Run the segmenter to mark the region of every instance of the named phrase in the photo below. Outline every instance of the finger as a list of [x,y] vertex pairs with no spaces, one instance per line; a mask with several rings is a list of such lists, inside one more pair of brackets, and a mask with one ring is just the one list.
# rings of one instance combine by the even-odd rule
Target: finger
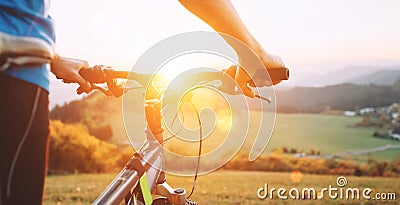
[[75,79],[75,82],[79,84],[80,85],[80,89],[84,92],[89,93],[91,90],[91,84],[87,81],[77,72],[75,76],[74,75]]
[[241,87],[243,94],[251,98],[254,98],[255,97],[255,93],[254,92],[250,87],[246,86],[245,87]]
[[84,93],[88,93],[92,90],[91,88],[91,84],[88,82],[83,80],[82,82],[78,82],[78,84],[81,86],[77,89],[77,93],[80,94]]
[[272,55],[271,54],[271,58],[277,63],[281,65],[281,67],[285,67],[285,65],[282,58],[278,56]]
[[255,94],[253,90],[246,84],[238,84],[239,87],[242,93],[247,96],[251,98],[254,98],[255,96]]
[[89,63],[87,62],[89,61],[81,60],[84,67],[90,67]]
[[261,80],[259,79],[256,81],[249,81],[248,83],[250,87],[263,87],[268,86],[266,87],[274,85],[273,82],[272,82],[268,79]]
[[255,82],[251,80],[251,81],[248,82],[249,86],[252,87],[256,87],[256,86]]
[[232,65],[234,66],[230,66],[227,70],[224,70],[223,72],[232,78],[235,78],[236,74],[237,67],[236,65]]
[[65,79],[63,79],[62,82],[67,84],[74,83],[72,81]]
[[84,93],[83,88],[82,90],[80,86],[76,91],[79,96],[81,94]]
[[88,91],[88,89],[81,86],[79,87],[78,87],[77,91],[76,89],[77,94],[88,93],[89,93],[93,90],[92,89],[91,87]]
[[280,84],[279,83],[283,81],[279,80],[278,81],[274,81],[273,80],[272,85]]

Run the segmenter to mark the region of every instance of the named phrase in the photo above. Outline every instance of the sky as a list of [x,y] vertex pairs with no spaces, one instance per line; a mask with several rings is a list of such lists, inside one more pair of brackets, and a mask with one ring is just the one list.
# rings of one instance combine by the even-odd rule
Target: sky
[[[246,1],[234,0],[233,3],[244,22],[256,38],[267,51],[282,57],[290,65],[332,62],[379,60],[384,59],[400,59],[400,0],[326,0],[322,1],[308,0],[260,0]],[[154,44],[170,36],[184,32],[203,30],[211,31],[212,29],[181,6],[178,1],[161,0],[141,1],[115,0],[111,1],[97,0],[53,0],[50,6],[50,13],[56,22],[57,44],[57,49],[60,53],[70,56],[87,59],[95,64],[101,63],[130,68],[140,55]]]
[[[400,58],[400,1],[396,0],[256,0],[249,1],[241,0],[232,0],[234,5],[242,19],[254,36],[268,52],[282,57],[292,73],[323,72],[312,70],[316,67],[303,65],[335,64],[351,62],[393,60],[397,62]],[[101,0],[52,0],[50,7],[50,15],[54,18],[57,37],[57,51],[63,55],[88,60],[91,65],[100,64],[110,65],[116,69],[130,70],[138,58],[150,47],[160,41],[171,36],[185,32],[198,31],[213,31],[210,27],[186,10],[178,1],[162,0],[140,1],[118,0],[109,1]],[[336,68],[326,66],[324,73]]]

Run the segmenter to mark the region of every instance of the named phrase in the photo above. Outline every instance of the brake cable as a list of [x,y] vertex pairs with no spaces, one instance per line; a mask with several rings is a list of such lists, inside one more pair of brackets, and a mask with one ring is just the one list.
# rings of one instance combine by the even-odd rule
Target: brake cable
[[[169,140],[177,136],[183,129],[183,125],[185,120],[184,115],[182,115],[182,122],[181,126],[177,132],[171,136],[165,139],[164,139],[162,143],[160,143],[161,146],[166,144]],[[172,123],[172,127],[175,123],[175,119],[176,120],[179,113],[180,112],[182,112],[181,107],[182,107],[182,103],[181,105],[178,110],[178,111],[174,116]],[[149,146],[149,147],[143,150],[145,152],[155,149],[158,146]]]
[[[199,113],[193,102],[189,101],[186,103],[189,103],[195,111],[196,115],[199,125],[199,146],[198,157],[196,167],[195,176],[194,176],[192,188],[190,193],[187,197],[188,200],[192,195],[193,194],[195,189],[198,176],[198,173],[200,164],[200,160],[202,151],[203,139],[203,134],[202,125]],[[184,114],[181,125],[181,126],[177,133],[171,136],[164,140],[163,141],[160,145],[163,145],[171,139],[175,137],[182,131],[184,122]],[[172,127],[177,117],[182,110],[181,109],[184,103],[182,103],[179,108],[177,113],[176,113],[172,122]],[[151,146],[144,150],[145,152],[156,148],[158,146]]]
[[200,160],[202,151],[203,135],[201,119],[200,118],[199,113],[194,104],[190,101],[187,103],[190,103],[195,111],[199,125],[199,147],[198,158],[196,167],[196,171],[195,174],[191,191],[187,198],[189,199],[194,192],[198,175],[199,168],[200,164]]

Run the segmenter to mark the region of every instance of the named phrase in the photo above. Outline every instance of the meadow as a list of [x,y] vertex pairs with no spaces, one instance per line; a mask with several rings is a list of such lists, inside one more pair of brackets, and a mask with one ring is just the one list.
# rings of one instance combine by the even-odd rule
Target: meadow
[[[299,150],[307,151],[315,149],[321,152],[321,155],[325,155],[346,152],[352,150],[356,150],[365,149],[382,146],[389,144],[396,145],[400,145],[400,141],[389,140],[385,139],[375,138],[371,135],[379,128],[373,127],[369,128],[361,127],[353,127],[354,124],[361,121],[361,117],[351,117],[316,114],[284,114],[278,113],[273,134],[267,148],[267,153],[276,148],[281,147],[295,148]],[[353,156],[352,159],[364,161],[369,158],[377,160],[383,160],[392,161],[400,156],[400,149],[393,149],[380,152],[371,153],[367,155]]]
[[[302,152],[308,152],[312,149],[318,151],[323,155],[333,154],[384,146],[388,144],[400,145],[400,141],[381,139],[372,137],[374,131],[379,129],[375,127],[353,127],[355,123],[361,122],[361,116],[349,117],[338,115],[310,114],[293,114],[277,113],[273,133],[267,148],[264,153],[270,154],[274,149],[284,147]],[[100,93],[96,95],[91,95],[83,100],[74,102],[69,105],[52,111],[53,119],[59,119],[65,122],[83,123],[93,135],[99,134],[108,136],[107,141],[116,144],[129,144],[126,130],[133,141],[139,139],[137,147],[141,146],[144,139],[139,137],[144,135],[143,131],[146,127],[145,120],[142,108],[143,104],[141,93],[133,92],[125,96],[124,100],[126,109],[121,110],[121,98],[106,98]],[[229,125],[230,117],[229,106],[216,99],[211,98],[206,100],[200,98],[193,100],[197,107],[211,107],[215,112],[216,116],[209,112],[202,113],[202,123],[206,130],[216,124],[215,135],[204,141],[206,150],[218,147],[223,140],[227,130],[233,127],[235,132],[247,129],[246,121]],[[261,114],[267,114],[267,121],[272,122],[272,113],[265,112],[263,113],[253,110],[249,114],[257,120],[251,120],[249,126],[250,130],[243,148],[244,154],[249,152],[257,132],[259,118]],[[350,157],[354,160],[365,161],[369,158],[390,161],[397,158],[400,153],[399,149],[392,149],[367,155]],[[198,127],[198,122],[195,114],[189,105],[183,112],[185,116],[184,120],[187,128],[192,129]],[[245,118],[245,113],[240,103],[232,103],[232,110],[235,120]],[[186,147],[190,150],[197,150],[197,143],[187,143],[183,146],[178,147],[172,140],[165,145],[176,150],[182,150]],[[183,137],[197,140],[199,136],[196,132],[193,136],[184,135]],[[259,136],[264,139],[270,136]],[[241,137],[232,135],[238,139]]]
[[[351,150],[366,149],[381,146],[388,144],[399,145],[400,142],[371,137],[375,128],[367,128],[353,127],[354,123],[361,121],[361,117],[332,116],[315,114],[278,114],[273,134],[268,146],[264,153],[269,155],[275,148],[285,147],[307,152],[312,149],[320,151],[322,155],[345,152]],[[320,175],[304,174],[300,181],[291,180],[291,173],[232,171],[221,170],[199,177],[193,199],[201,204],[331,204],[400,204],[398,199],[394,201],[386,201],[364,200],[360,201],[350,200],[331,200],[327,198],[320,200],[289,200],[269,199],[261,200],[257,198],[257,190],[266,183],[271,187],[297,188],[312,187],[318,189],[331,185],[336,185],[337,175]],[[101,192],[114,177],[117,173],[97,174],[49,175],[46,182],[44,204],[90,204]],[[398,192],[400,188],[400,179],[396,178],[346,176],[349,183],[347,187],[356,187],[360,188],[367,187],[379,192]],[[399,157],[400,150],[396,149],[359,156],[355,156],[350,159],[365,162],[369,158],[390,161]],[[189,177],[168,176],[168,182],[174,187],[180,187],[190,190],[193,178]],[[252,142],[251,136],[247,141]]]
[[[272,199],[268,198],[262,200],[257,197],[257,190],[265,185],[263,184],[268,182],[268,187],[285,188],[288,190],[295,188],[301,189],[307,187],[315,188],[317,191],[324,187],[332,186],[337,188],[336,181],[338,176],[326,175],[316,175],[304,174],[300,181],[291,179],[291,173],[257,172],[218,171],[213,173],[199,177],[197,181],[197,185],[194,193],[191,199],[204,205],[211,204],[272,204],[276,205],[291,204],[399,204],[400,192],[400,180],[391,178],[356,177],[352,176],[346,177],[349,184],[345,187],[358,188],[371,188],[373,191],[371,196],[378,192],[383,193],[393,193],[397,192],[396,200],[364,200],[331,199],[327,196],[320,200],[307,199],[301,200],[294,200],[290,199],[284,200],[278,199],[276,195]],[[111,173],[109,174],[80,174],[60,176],[48,176],[46,183],[44,202],[45,205],[58,204],[90,204],[97,197],[117,173]],[[192,186],[193,178],[187,177],[168,176],[168,181],[171,186],[184,188],[189,192]]]
[[[319,152],[321,156],[325,156],[333,154],[345,153],[350,151],[363,150],[389,145],[400,145],[400,141],[378,138],[373,137],[373,133],[380,128],[374,127],[356,127],[354,125],[362,120],[361,116],[349,117],[338,115],[308,114],[289,114],[277,113],[275,124],[270,140],[267,147],[263,153],[267,155],[274,151],[275,149],[285,147],[289,149],[294,149],[298,152],[303,152],[308,153],[312,150]],[[383,151],[370,153],[363,155],[358,155],[346,157],[355,161],[365,162],[369,159],[373,159],[379,161],[391,161],[400,157],[400,149],[388,149]],[[247,137],[241,149],[241,154],[248,154],[255,140],[259,126],[259,120],[251,120],[250,121]],[[218,129],[203,143],[206,150],[210,148],[216,148],[224,139],[224,132]],[[183,146],[175,141],[167,142],[167,148],[174,148],[180,150],[188,150],[197,151],[197,143],[186,143]],[[247,130],[247,124],[238,123],[230,126],[232,130]],[[250,115],[258,119],[261,113],[253,110]],[[211,117],[209,121],[206,115],[204,122],[212,122]],[[238,135],[232,134],[238,140],[243,139]],[[193,136],[198,138],[198,134]],[[269,136],[259,136],[267,138]],[[244,118],[239,115],[238,117]],[[217,115],[217,121],[219,120]],[[186,120],[186,123],[190,120]]]
[[[268,155],[277,148],[285,147],[290,149],[293,148],[300,152],[309,152],[313,150],[319,151],[322,156],[333,154],[344,153],[350,151],[361,150],[384,146],[389,144],[394,145],[400,145],[400,141],[377,138],[373,137],[373,133],[380,128],[374,127],[355,127],[354,125],[362,120],[361,116],[349,117],[339,115],[307,114],[291,114],[277,113],[273,132],[267,147],[263,153]],[[351,156],[350,159],[364,162],[369,159],[391,161],[400,157],[400,149],[390,149],[383,151],[370,153],[366,155]],[[250,121],[249,128],[249,132],[242,148],[241,152],[247,154],[250,150],[257,132],[255,128],[259,127],[258,120]],[[224,132],[220,131],[217,128],[215,133],[205,141],[205,149],[215,149],[224,139]],[[176,140],[167,143],[167,149],[175,150],[197,150],[197,143],[185,144],[179,144]],[[113,123],[115,136],[114,143],[125,142],[127,138],[124,132],[122,123]],[[137,133],[145,128],[145,124],[141,120],[140,123],[132,123],[129,129],[136,130]],[[192,126],[197,127],[197,122],[193,116],[189,113],[186,117],[185,123],[189,124],[188,127]],[[210,116],[204,115],[205,122],[214,122],[214,116]],[[248,129],[244,123],[231,126],[237,126],[239,130]],[[253,111],[249,113],[258,118],[261,112]],[[142,117],[135,117],[136,121]],[[198,138],[198,133],[193,137]],[[233,135],[239,139],[241,137]]]

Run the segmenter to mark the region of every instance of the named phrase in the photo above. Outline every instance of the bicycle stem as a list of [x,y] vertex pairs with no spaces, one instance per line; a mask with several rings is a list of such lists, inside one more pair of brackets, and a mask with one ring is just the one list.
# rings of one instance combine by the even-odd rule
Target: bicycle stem
[[162,144],[163,142],[163,137],[162,132],[163,134],[164,130],[161,123],[162,118],[161,113],[161,104],[160,100],[156,99],[151,99],[153,100],[147,100],[146,99],[144,109],[145,107],[145,114],[148,128],[159,143]]

